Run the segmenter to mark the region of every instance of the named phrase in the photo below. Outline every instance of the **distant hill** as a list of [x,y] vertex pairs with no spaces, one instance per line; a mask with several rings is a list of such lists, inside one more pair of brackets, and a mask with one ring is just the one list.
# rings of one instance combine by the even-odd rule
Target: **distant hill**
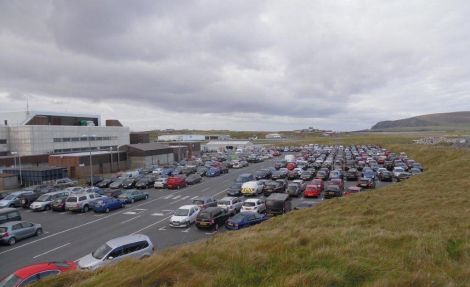
[[470,129],[470,111],[464,111],[460,112],[444,113],[429,114],[403,119],[392,121],[382,121],[374,125],[371,129],[372,131],[391,130],[405,130],[410,131],[414,130],[418,131],[427,130],[466,130]]

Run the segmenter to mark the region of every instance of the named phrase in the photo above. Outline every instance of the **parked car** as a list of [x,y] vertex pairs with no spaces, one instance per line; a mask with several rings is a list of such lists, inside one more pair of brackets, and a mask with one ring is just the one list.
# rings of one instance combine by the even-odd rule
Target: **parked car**
[[125,203],[134,203],[135,201],[144,200],[148,199],[149,195],[148,193],[140,190],[133,189],[131,190],[126,190],[121,193],[118,198],[121,201]]
[[227,191],[227,195],[232,196],[237,196],[242,195],[241,190],[242,187],[242,183],[235,182],[229,187]]
[[165,188],[167,187],[167,183],[168,177],[161,177],[156,179],[154,184],[154,188]]
[[264,201],[260,199],[256,198],[251,198],[253,199],[248,199],[243,202],[242,207],[240,211],[243,212],[253,212],[262,213],[266,212],[266,206]]
[[20,212],[17,209],[13,208],[4,208],[0,209],[0,224],[1,224],[12,221],[21,221],[22,219]]
[[21,199],[21,195],[30,194],[34,194],[34,191],[28,190],[24,191],[21,191],[13,192],[6,196],[1,200],[0,201],[0,208],[11,207],[20,207],[22,206]]
[[240,174],[235,180],[235,182],[243,183],[251,181],[254,181],[255,179],[254,175],[250,173],[242,173],[244,174]]
[[95,213],[109,213],[110,211],[122,208],[125,206],[125,203],[122,201],[113,197],[104,197],[97,200],[93,203],[93,209]]
[[173,215],[170,219],[170,221],[169,225],[172,227],[188,227],[192,224],[196,222],[196,220],[197,216],[200,211],[200,208],[196,205],[184,205],[179,208],[175,211]]
[[114,179],[103,179],[103,180],[97,183],[96,186],[100,188],[107,188],[109,187],[112,182],[113,184]]
[[189,185],[193,185],[199,183],[203,182],[202,181],[202,177],[200,175],[196,174],[192,174],[185,178],[187,184]]
[[29,237],[36,236],[40,236],[43,232],[41,224],[35,224],[30,222],[24,221],[11,221],[9,222],[5,222],[0,225],[0,243],[4,244],[13,245],[18,241]]
[[72,180],[69,178],[61,178],[63,179],[58,179],[54,182],[53,186],[59,188],[63,188],[76,186],[79,183],[76,181]]
[[350,195],[356,193],[358,193],[362,191],[362,188],[360,187],[355,186],[351,186],[342,194],[345,196]]
[[138,180],[135,184],[135,188],[140,189],[146,189],[154,186],[155,180],[155,178],[150,176],[146,176]]
[[267,197],[266,200],[265,204],[266,208],[266,213],[269,215],[279,215],[287,212],[291,210],[291,202],[289,199],[289,195],[284,193],[274,193]]
[[93,270],[106,265],[116,263],[125,259],[128,258],[142,259],[151,256],[154,251],[154,247],[153,244],[148,236],[141,234],[134,234],[132,235],[128,235],[116,238],[109,241],[99,247],[93,252],[83,257],[78,260],[78,268],[86,270]]
[[317,198],[321,196],[322,190],[321,186],[317,184],[308,184],[303,194],[305,198],[310,197],[317,197]]
[[21,206],[26,209],[31,207],[29,206],[40,197],[44,192],[35,191],[31,193],[24,193],[19,195]]
[[186,187],[187,185],[186,181],[182,177],[172,176],[167,179],[166,185],[168,189],[178,189]]
[[232,214],[232,215],[237,213],[240,212],[243,202],[240,198],[236,197],[225,197],[223,198],[217,202],[217,206],[222,208],[226,209],[228,213]]
[[268,196],[272,193],[280,193],[285,192],[284,185],[280,181],[274,180],[272,180],[265,183],[263,189],[263,194],[266,196]]
[[265,179],[269,179],[271,177],[272,173],[269,169],[262,169],[255,172],[255,178],[256,180]]
[[229,218],[225,225],[225,227],[229,230],[237,230],[255,225],[260,223],[268,219],[269,218],[265,215],[267,214],[262,214],[250,212],[242,212],[237,214],[231,218]]
[[378,177],[380,181],[387,182],[392,182],[393,180],[393,173],[387,170],[386,170],[379,173]]
[[305,209],[313,207],[314,203],[313,202],[309,202],[306,201],[302,202],[301,202],[293,208],[296,210],[298,210]]
[[192,200],[192,204],[196,205],[201,209],[205,209],[209,207],[215,207],[217,206],[217,202],[214,198],[206,196],[200,196],[202,197],[198,197]]
[[325,189],[324,194],[324,198],[327,199],[335,197],[341,197],[343,196],[343,192],[339,186],[335,185],[330,185]]
[[291,183],[289,184],[288,185],[286,191],[289,196],[298,197],[302,194],[302,192],[299,184],[295,183]]
[[88,177],[86,181],[86,184],[90,186],[91,185],[95,186],[95,185],[104,180],[105,179],[101,176],[94,176],[92,177]]
[[66,210],[65,206],[66,204],[66,199],[68,198],[57,198],[59,199],[55,199],[51,204],[51,208],[53,211],[57,211],[62,212]]
[[334,179],[330,179],[327,183],[327,185],[335,185],[339,186],[339,187],[343,192],[344,188],[344,181],[342,179],[338,178],[332,178]]
[[300,175],[300,179],[304,180],[305,181],[309,181],[313,179],[315,175],[316,174],[312,171],[308,170],[306,171],[305,171]]
[[104,197],[102,196],[97,194],[89,193],[80,193],[78,194],[71,194],[66,200],[66,204],[65,206],[66,210],[72,211],[76,211],[84,213],[88,212],[93,206],[94,201],[98,199]]
[[210,167],[207,172],[206,175],[208,177],[213,177],[220,176],[221,174],[221,170],[218,168],[214,167]]
[[358,187],[367,188],[375,188],[376,185],[374,180],[371,178],[364,178],[364,177],[360,179],[357,185]]
[[359,177],[359,173],[357,169],[355,168],[350,168],[346,173],[346,180],[350,181],[355,180],[357,180]]
[[30,205],[30,209],[34,211],[39,211],[50,210],[52,206],[51,206],[53,201],[57,199],[63,198],[67,198],[70,194],[66,191],[55,191],[57,192],[47,193],[42,195],[35,201]]
[[77,269],[77,263],[70,261],[57,261],[53,262],[38,263],[23,267],[17,270],[6,277],[0,281],[0,287],[20,287],[29,285],[48,277],[57,275],[64,272],[72,271]]
[[130,189],[134,188],[136,183],[140,178],[132,177],[130,178],[125,179],[122,183],[122,188],[126,189]]
[[123,185],[124,179],[118,179],[114,181],[110,184],[109,183],[109,188],[112,189],[119,189],[123,187]]
[[218,229],[219,226],[223,226],[230,216],[230,215],[224,208],[216,207],[208,207],[207,209],[201,210],[197,216],[196,221],[196,227],[199,228],[214,228]]
[[242,184],[242,188],[241,191],[244,196],[255,196],[260,194],[263,192],[263,188],[264,186],[258,181],[250,181]]

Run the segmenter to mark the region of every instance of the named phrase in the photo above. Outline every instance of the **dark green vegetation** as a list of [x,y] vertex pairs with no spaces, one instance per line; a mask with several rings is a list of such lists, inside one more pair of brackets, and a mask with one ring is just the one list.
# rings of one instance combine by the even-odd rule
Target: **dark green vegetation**
[[95,272],[75,272],[42,282],[39,286],[269,286],[468,286],[470,279],[470,151],[439,147],[410,145],[411,137],[406,136],[394,137],[383,135],[340,136],[332,139],[317,138],[324,143],[379,143],[394,151],[403,151],[423,164],[427,171],[421,175],[382,189],[326,201],[309,210],[296,211],[270,220],[256,227],[236,232],[226,232],[215,236],[210,240],[159,252],[151,258],[140,262],[129,261]]
[[470,130],[470,112],[464,111],[465,112],[440,113],[424,115],[392,121],[383,121],[376,124],[370,129],[373,131],[378,130],[391,131],[389,130],[402,131],[413,131],[411,130],[420,131],[445,130]]

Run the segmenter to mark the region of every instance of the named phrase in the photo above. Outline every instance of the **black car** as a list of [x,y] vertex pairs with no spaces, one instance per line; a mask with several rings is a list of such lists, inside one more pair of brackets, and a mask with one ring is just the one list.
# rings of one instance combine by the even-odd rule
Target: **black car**
[[229,187],[227,191],[227,195],[232,196],[238,196],[242,195],[241,191],[242,183],[236,182]]
[[380,180],[381,181],[388,182],[392,182],[393,180],[393,173],[387,170],[388,171],[384,171],[380,173],[379,173],[378,177]]
[[186,180],[185,178],[187,184],[190,185],[196,184],[201,182],[202,181],[202,177],[200,175],[196,174],[192,174],[188,176],[187,175]]
[[316,175],[316,178],[319,178],[325,181],[328,180],[328,173],[323,170],[319,170]]
[[201,176],[205,176],[208,170],[208,168],[204,166],[200,166],[199,168],[198,166],[196,173],[200,175]]
[[353,180],[358,180],[359,175],[359,171],[355,168],[350,168],[346,173],[346,180],[350,181]]
[[146,177],[139,179],[135,184],[135,188],[140,189],[145,189],[153,186],[155,182],[155,178],[151,177]]
[[230,215],[226,210],[226,209],[218,207],[209,207],[199,212],[196,219],[196,227],[200,229],[203,228],[214,228],[218,229],[219,226],[221,226],[225,225],[226,221],[229,219]]
[[95,186],[100,182],[104,180],[105,179],[101,176],[94,176],[92,177],[88,177],[86,181],[86,184],[90,186],[92,183],[94,187]]
[[110,197],[118,198],[119,196],[122,192],[120,189],[115,189],[113,190],[106,190],[104,193],[105,196]]
[[324,192],[324,198],[327,199],[335,197],[339,197],[343,196],[343,193],[339,186],[335,185],[329,185]]
[[26,209],[30,207],[31,204],[35,201],[43,194],[45,194],[42,192],[34,192],[30,193],[21,194],[17,197],[20,199],[21,205],[22,207]]
[[313,179],[315,175],[313,171],[306,170],[308,171],[304,171],[300,176],[300,180],[301,179],[305,181],[309,181]]
[[270,170],[266,169],[262,169],[255,172],[255,177],[257,180],[264,179],[268,179],[272,176],[270,175],[272,174]]
[[272,180],[267,182],[266,182],[263,189],[263,192],[265,196],[269,196],[272,193],[281,193],[285,191],[283,182]]
[[134,188],[137,181],[136,178],[129,178],[125,179],[122,183],[122,188],[129,189]]
[[287,177],[287,171],[282,169],[278,170],[272,173],[272,174],[271,178],[274,179],[282,179]]
[[96,184],[95,186],[101,188],[108,188],[111,183],[113,183],[114,180],[112,179],[105,179],[107,178],[104,179]]
[[300,172],[299,174],[298,170],[291,170],[290,172],[289,170],[287,177],[289,180],[293,180],[301,178],[300,177]]

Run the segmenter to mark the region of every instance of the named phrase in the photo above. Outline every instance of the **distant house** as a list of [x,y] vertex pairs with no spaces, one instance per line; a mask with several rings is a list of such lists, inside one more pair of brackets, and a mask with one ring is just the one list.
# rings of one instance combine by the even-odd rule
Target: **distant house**
[[203,146],[203,150],[205,151],[214,152],[222,152],[228,150],[243,150],[247,148],[253,147],[253,143],[250,141],[211,141],[209,142]]
[[281,134],[277,133],[269,133],[271,134],[266,134],[265,137],[267,139],[280,139],[282,138]]

